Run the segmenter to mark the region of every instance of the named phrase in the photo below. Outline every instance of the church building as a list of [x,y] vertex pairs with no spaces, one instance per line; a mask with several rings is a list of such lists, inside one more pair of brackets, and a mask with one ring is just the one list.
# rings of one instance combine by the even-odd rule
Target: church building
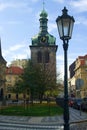
[[40,24],[40,29],[38,34],[32,37],[32,45],[30,45],[31,55],[31,59],[34,65],[35,64],[42,64],[42,65],[44,68],[44,70],[48,71],[50,75],[53,79],[54,80],[56,81],[56,54],[58,45],[57,47],[56,43],[56,39],[53,35],[49,34],[48,29],[47,23],[48,21],[47,17],[48,15],[44,8],[43,9],[40,14],[40,20],[39,18]]

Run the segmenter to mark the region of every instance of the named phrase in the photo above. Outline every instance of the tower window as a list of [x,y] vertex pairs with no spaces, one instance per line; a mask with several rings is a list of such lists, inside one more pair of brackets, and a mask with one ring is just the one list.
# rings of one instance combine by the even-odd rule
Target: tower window
[[49,63],[49,52],[45,52],[45,63]]
[[11,94],[8,94],[8,99],[12,98],[11,97]]
[[42,53],[39,51],[37,54],[37,61],[38,63],[42,63]]

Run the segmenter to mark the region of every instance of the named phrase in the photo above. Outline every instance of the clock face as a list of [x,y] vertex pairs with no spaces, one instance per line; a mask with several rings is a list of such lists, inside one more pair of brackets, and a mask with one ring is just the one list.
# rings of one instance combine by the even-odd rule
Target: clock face
[[40,39],[40,43],[46,43],[47,41],[47,37],[46,36],[42,36]]

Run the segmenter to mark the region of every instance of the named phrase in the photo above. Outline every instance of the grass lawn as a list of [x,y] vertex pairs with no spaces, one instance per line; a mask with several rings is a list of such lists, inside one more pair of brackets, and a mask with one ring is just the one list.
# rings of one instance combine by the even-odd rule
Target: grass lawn
[[19,106],[18,105],[12,106],[8,106],[0,109],[0,114],[3,115],[13,115],[28,116],[50,116],[59,115],[63,114],[63,109],[57,105],[52,103],[53,104],[49,103],[51,104],[46,104],[42,103],[44,104],[35,104],[26,106],[26,109],[23,105]]

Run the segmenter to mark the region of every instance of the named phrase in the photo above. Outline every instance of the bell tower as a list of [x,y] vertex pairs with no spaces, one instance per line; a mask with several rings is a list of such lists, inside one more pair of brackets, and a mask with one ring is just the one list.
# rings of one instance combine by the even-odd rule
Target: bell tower
[[45,68],[44,69],[48,71],[53,78],[54,76],[53,80],[54,78],[56,82],[56,53],[58,45],[57,47],[56,42],[56,38],[52,35],[48,33],[48,25],[47,27],[48,19],[47,17],[48,15],[44,8],[43,9],[40,14],[40,20],[39,18],[40,25],[40,29],[38,34],[32,37],[32,45],[30,45],[31,55],[31,59],[34,65],[35,64],[43,64],[41,65]]

